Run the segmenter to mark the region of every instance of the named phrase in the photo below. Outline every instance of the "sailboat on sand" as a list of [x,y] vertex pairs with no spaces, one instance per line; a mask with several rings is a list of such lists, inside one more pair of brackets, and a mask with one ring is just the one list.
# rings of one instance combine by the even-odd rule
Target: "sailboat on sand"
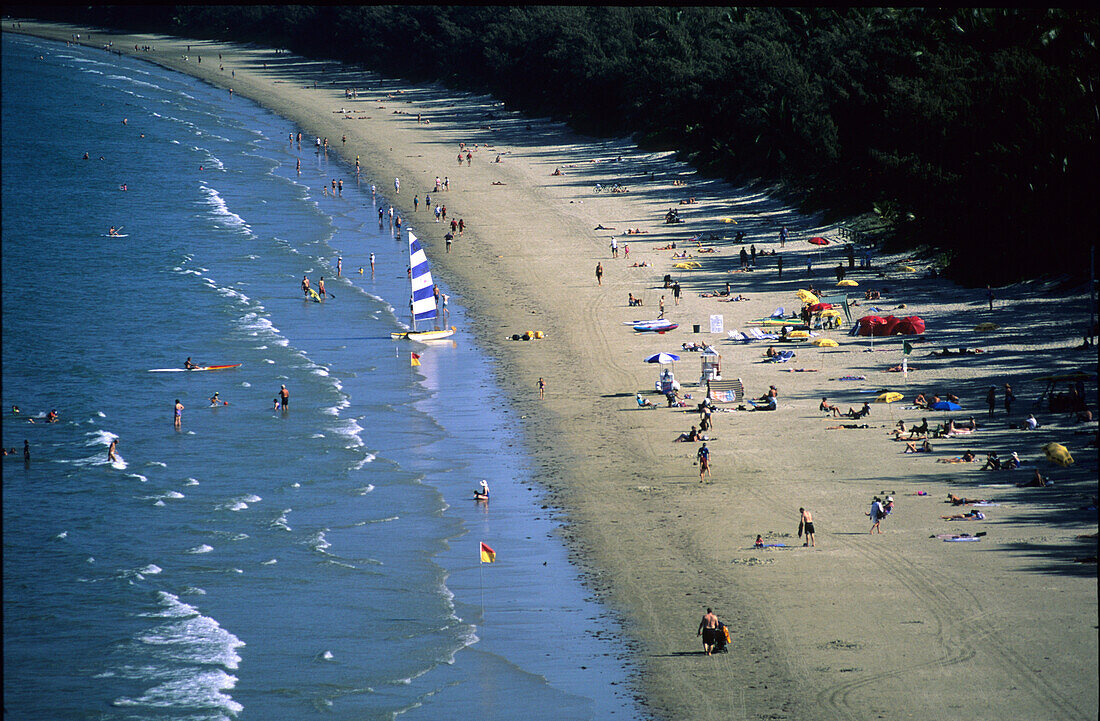
[[411,330],[391,333],[392,339],[407,339],[422,342],[444,339],[456,333],[454,325],[449,328],[417,331],[417,322],[437,319],[438,313],[434,293],[434,286],[427,258],[416,236],[409,230],[410,275],[412,295],[410,304],[412,319]]

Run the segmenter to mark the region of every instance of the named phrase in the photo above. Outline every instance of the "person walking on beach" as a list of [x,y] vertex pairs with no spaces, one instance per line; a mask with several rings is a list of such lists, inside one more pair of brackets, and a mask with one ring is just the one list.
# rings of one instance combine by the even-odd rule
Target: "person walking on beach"
[[279,392],[280,404],[281,408],[284,412],[288,410],[289,406],[289,392],[284,383]]
[[815,543],[814,534],[815,532],[812,513],[800,507],[800,518],[798,535],[801,537],[804,532],[806,540],[803,545],[811,547],[815,547]]
[[544,400],[545,384],[544,378],[540,377],[538,380],[537,385],[539,393],[539,398]]
[[754,244],[750,246],[750,258],[751,266],[754,267],[756,266],[756,249]]
[[181,427],[183,405],[178,398],[175,400],[174,411],[174,427],[179,430]]
[[785,243],[789,238],[789,232],[786,226],[782,226],[779,234],[780,244],[782,248],[785,244]]
[[704,476],[711,476],[710,463],[710,452],[706,445],[705,441],[697,452],[697,460],[699,467],[700,483],[704,482]]
[[662,295],[659,302],[659,310],[658,319],[663,319],[665,312],[665,297],[666,296]]
[[599,286],[602,286],[602,281],[603,271],[602,264],[598,262],[595,271],[595,273]]
[[993,417],[996,403],[996,390],[995,386],[990,386],[986,398],[988,409],[988,415],[991,419]]
[[994,294],[991,285],[987,284],[987,289],[986,287],[989,310],[991,311],[993,310]]
[[672,287],[674,298],[674,304],[679,305],[681,294],[681,287],[677,280]]
[[701,620],[697,632],[697,636],[701,636],[705,655],[709,656],[712,655],[717,638],[717,634],[720,630],[718,617],[713,613],[712,609],[708,607],[706,613]]
[[414,195],[414,212],[418,212],[419,203],[419,199],[418,195]]
[[395,193],[399,194],[400,188],[400,183],[399,178],[395,177],[394,182]]
[[1011,405],[1015,398],[1010,384],[1006,383],[1004,385],[1004,404],[1006,415],[1011,415]]
[[876,530],[881,534],[882,532],[880,526],[881,519],[884,517],[884,509],[879,497],[874,497],[870,510],[866,515],[870,517],[872,524],[869,533],[873,534]]
[[618,258],[618,252],[617,239],[613,237],[610,242],[611,258]]
[[777,268],[778,278],[782,279],[783,259],[781,256],[777,258]]

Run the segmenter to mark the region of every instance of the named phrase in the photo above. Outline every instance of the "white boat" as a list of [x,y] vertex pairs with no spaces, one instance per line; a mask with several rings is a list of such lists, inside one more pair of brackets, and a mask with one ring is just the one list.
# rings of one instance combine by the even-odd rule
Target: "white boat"
[[390,333],[392,339],[406,339],[421,342],[427,342],[448,338],[456,332],[456,327],[417,331],[417,321],[425,321],[437,319],[438,313],[434,293],[434,287],[427,258],[416,236],[409,230],[410,277],[412,293],[410,305],[412,326],[410,330]]

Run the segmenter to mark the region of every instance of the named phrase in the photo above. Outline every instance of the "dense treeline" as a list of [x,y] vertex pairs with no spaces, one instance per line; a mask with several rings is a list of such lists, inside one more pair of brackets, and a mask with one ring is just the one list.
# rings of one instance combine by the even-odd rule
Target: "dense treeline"
[[196,37],[256,41],[288,48],[305,55],[350,61],[416,81],[440,80],[452,86],[490,92],[517,109],[567,119],[580,130],[600,134],[633,133],[644,147],[677,148],[701,170],[733,179],[779,181],[814,205],[840,213],[876,211],[894,224],[894,236],[904,243],[932,245],[953,254],[952,274],[972,282],[1003,281],[1048,272],[1087,275],[1088,251],[1097,233],[1096,166],[1098,14],[1092,10],[1000,9],[991,10],[593,7],[233,6],[99,6],[25,9],[28,15]]

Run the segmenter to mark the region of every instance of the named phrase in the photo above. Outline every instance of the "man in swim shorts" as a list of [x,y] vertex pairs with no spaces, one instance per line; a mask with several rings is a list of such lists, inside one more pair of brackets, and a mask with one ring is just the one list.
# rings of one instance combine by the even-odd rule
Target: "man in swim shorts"
[[289,406],[289,392],[284,383],[281,387],[279,394],[282,411],[288,410]]
[[815,542],[814,535],[815,531],[812,514],[804,508],[800,508],[800,531],[805,534],[806,540],[803,546],[815,547]]
[[705,654],[709,656],[713,651],[719,630],[719,621],[717,617],[713,612],[711,608],[707,608],[706,614],[701,619],[697,633],[697,636],[701,636]]

